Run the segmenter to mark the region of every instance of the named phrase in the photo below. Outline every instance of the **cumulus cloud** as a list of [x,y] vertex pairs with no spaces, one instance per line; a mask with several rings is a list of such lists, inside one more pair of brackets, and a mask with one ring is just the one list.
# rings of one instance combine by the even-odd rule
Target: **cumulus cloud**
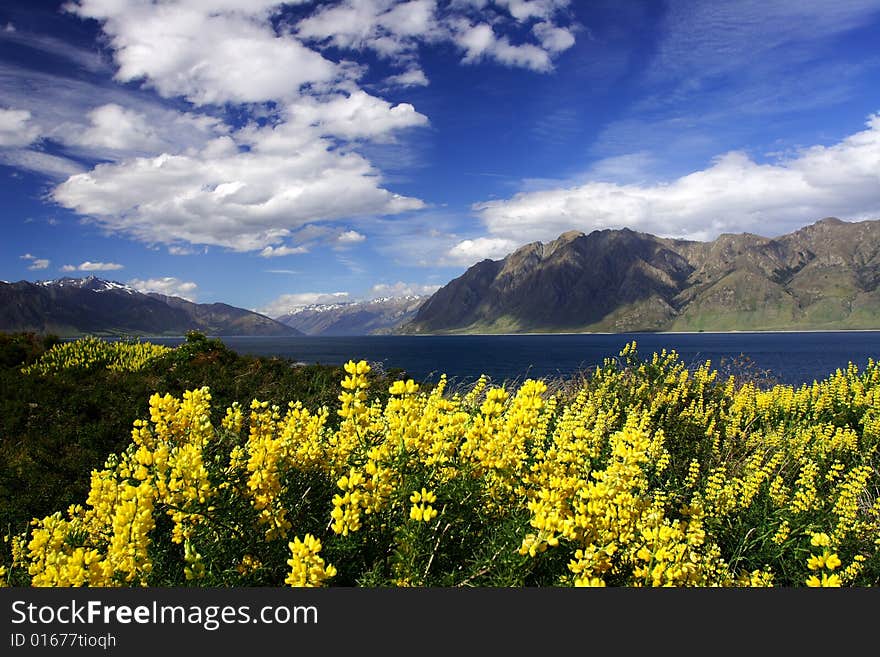
[[555,53],[561,52],[573,46],[575,42],[575,37],[571,30],[559,27],[548,22],[541,22],[534,25],[532,30],[539,39],[541,44],[548,52]]
[[372,286],[370,294],[371,298],[388,297],[396,297],[415,296],[430,295],[437,291],[441,286],[439,285],[433,285],[406,283],[399,281],[393,284],[380,283]]
[[44,270],[48,268],[51,261],[47,259],[38,258],[29,253],[27,253],[19,257],[22,259],[29,261],[28,270],[36,271],[37,270]]
[[40,129],[31,122],[32,115],[30,111],[18,109],[6,109],[0,108],[0,147],[20,147],[29,145],[39,137]]
[[345,75],[345,70],[304,45],[293,36],[276,34],[269,20],[269,10],[281,2],[217,3],[197,2],[154,4],[131,0],[109,2],[105,0],[80,0],[69,5],[70,10],[80,16],[101,21],[104,32],[109,36],[117,66],[116,79],[122,82],[144,81],[164,97],[183,96],[195,104],[250,103],[295,97],[303,86],[330,83]]
[[480,203],[475,206],[490,236],[460,242],[448,254],[465,262],[472,254],[474,263],[480,257],[534,240],[547,241],[570,229],[588,230],[626,227],[659,235],[709,240],[724,232],[753,232],[767,236],[779,235],[828,215],[851,219],[877,218],[880,214],[880,167],[880,114],[868,119],[867,128],[832,145],[807,147],[789,158],[760,164],[744,153],[735,151],[718,156],[710,166],[667,183],[645,184],[621,184],[609,182],[589,182],[576,186],[521,193],[509,199]]
[[535,18],[540,19],[546,19],[551,17],[558,11],[570,5],[569,0],[494,0],[495,4],[505,7],[516,20],[522,22]]
[[[393,142],[397,131],[427,125],[427,118],[406,102],[395,105],[358,89],[345,69],[309,50],[290,34],[275,32],[268,13],[277,3],[248,4],[246,8],[211,2],[160,4],[121,1],[83,0],[72,7],[77,14],[99,20],[113,47],[120,81],[142,79],[166,96],[180,95],[197,104],[273,101],[264,118],[223,134],[216,118],[181,114],[179,121],[199,124],[203,138],[177,150],[157,128],[167,122],[115,103],[103,104],[89,113],[90,127],[67,140],[94,148],[124,149],[126,155],[74,176],[52,190],[53,201],[91,219],[105,229],[150,243],[184,243],[222,246],[240,251],[260,250],[265,257],[294,253],[282,241],[307,224],[420,209],[424,202],[385,190],[381,174],[368,159],[349,146],[364,141]],[[227,53],[228,41],[241,42],[241,52]]]
[[381,55],[389,57],[414,50],[419,39],[429,38],[440,29],[436,15],[437,6],[435,0],[411,0],[401,3],[385,0],[346,0],[335,5],[328,5],[298,23],[296,27],[297,34],[304,39],[314,41],[338,48],[359,49],[369,48]]
[[366,236],[354,230],[348,230],[339,234],[335,239],[337,245],[342,246],[348,246],[366,241]]
[[330,140],[313,138],[291,152],[276,141],[271,127],[260,129],[250,150],[241,150],[230,137],[218,138],[197,153],[134,159],[98,165],[92,171],[73,176],[53,190],[52,197],[57,203],[90,217],[104,228],[152,243],[184,242],[223,246],[242,252],[278,245],[287,235],[309,223],[374,214],[391,214],[423,207],[422,201],[399,195],[382,188],[380,176],[367,159],[356,153],[333,149]]
[[522,244],[517,239],[498,237],[481,237],[461,241],[452,247],[446,254],[446,258],[449,263],[468,266],[485,259],[500,259]]
[[[424,208],[423,201],[392,192],[368,149],[395,143],[406,130],[428,126],[428,118],[409,103],[393,104],[359,87],[366,68],[340,57],[338,49],[373,51],[401,72],[386,77],[385,84],[400,87],[423,86],[429,82],[418,61],[422,45],[453,45],[471,64],[483,59],[548,72],[555,57],[573,43],[567,0],[500,1],[493,3],[439,3],[434,0],[345,0],[315,4],[291,19],[282,7],[306,2],[207,0],[147,2],[140,0],[70,0],[65,11],[99,23],[120,85],[112,88],[34,70],[25,75],[14,64],[0,64],[0,100],[42,98],[0,118],[0,144],[10,147],[0,154],[0,162],[66,180],[51,190],[50,199],[110,232],[153,244],[166,244],[171,252],[182,253],[192,245],[215,245],[239,251],[256,251],[267,257],[290,254],[299,247],[286,246],[304,227],[368,219]],[[38,137],[61,147],[51,155],[32,147]],[[354,243],[356,235],[324,242],[334,247]],[[154,90],[156,94],[138,94],[137,86]]]
[[[471,63],[485,58],[510,67],[521,67],[543,72],[552,70],[552,57],[572,46],[575,42],[572,30],[553,21],[564,19],[569,0],[499,1],[492,4],[486,2],[456,1],[442,7],[434,0],[411,0],[404,2],[389,0],[345,0],[337,3],[327,3],[318,11],[296,24],[296,35],[319,46],[355,50],[371,50],[381,56],[408,66],[417,56],[419,43],[452,43],[464,53],[464,62]],[[532,32],[534,42],[511,43],[511,34],[504,33],[513,23],[526,24],[537,21]],[[426,84],[427,80],[421,70],[407,72],[388,79],[412,84]]]
[[158,277],[160,278],[140,279],[136,278],[128,281],[129,286],[143,293],[158,293],[164,295],[182,298],[192,302],[196,302],[198,285],[194,282],[190,281],[184,281],[175,277]]
[[116,104],[107,104],[93,109],[88,115],[91,124],[89,128],[79,136],[81,143],[99,146],[116,150],[140,150],[153,151],[161,146],[161,140],[154,129],[148,124],[144,115],[124,108]]
[[280,134],[294,132],[298,135],[312,131],[322,136],[331,136],[349,140],[384,138],[397,130],[428,125],[428,120],[426,116],[417,112],[412,104],[406,103],[394,105],[360,90],[343,93],[321,98],[305,98],[288,106],[287,123],[278,129]]
[[266,258],[303,254],[308,252],[308,250],[305,246],[290,247],[281,245],[277,247],[267,246],[260,252],[259,256]]
[[350,301],[350,296],[348,292],[333,292],[329,293],[315,292],[284,294],[271,301],[257,311],[270,317],[278,317],[302,307],[318,304],[330,304]]
[[111,271],[123,269],[125,267],[121,264],[110,262],[97,262],[85,261],[78,265],[65,265],[61,267],[61,270],[65,272],[86,271]]
[[68,146],[78,147],[93,155],[114,154],[124,156],[143,154],[155,154],[180,150],[182,146],[201,143],[227,131],[212,117],[149,107],[149,114],[114,103],[106,103],[87,112],[86,117],[89,123],[85,126],[75,123],[65,123],[53,132],[52,136]]
[[[29,126],[39,129],[39,138],[64,148],[65,154],[88,160],[117,160],[132,156],[157,155],[163,152],[184,152],[189,149],[202,147],[206,142],[230,131],[221,120],[209,114],[181,111],[150,95],[146,95],[135,89],[96,83],[90,80],[67,77],[61,74],[44,72],[0,62],[0,104],[30,112]],[[36,146],[32,141],[31,148],[34,153]]]

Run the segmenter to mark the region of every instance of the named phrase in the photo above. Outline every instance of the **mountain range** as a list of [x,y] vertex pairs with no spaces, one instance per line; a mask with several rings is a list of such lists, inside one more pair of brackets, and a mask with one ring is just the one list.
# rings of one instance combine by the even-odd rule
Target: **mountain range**
[[24,281],[14,283],[0,282],[0,331],[31,331],[65,336],[87,334],[124,335],[182,335],[191,330],[198,330],[210,335],[230,336],[237,335],[288,336],[302,335],[299,331],[263,315],[222,303],[198,304],[181,298],[152,293],[144,293],[124,284],[90,276],[86,278],[67,278],[33,283]]
[[709,242],[664,238],[628,229],[566,232],[550,243],[529,243],[501,260],[482,260],[432,295],[400,333],[457,333],[691,331],[830,329],[879,329],[880,321],[880,221],[845,222],[831,216],[789,234],[771,239],[748,233],[724,234]]
[[429,297],[411,295],[400,297],[384,297],[366,301],[325,304],[314,304],[298,308],[274,319],[295,328],[307,335],[348,336],[392,333],[398,327],[412,319],[420,306]]
[[329,335],[483,333],[880,329],[880,221],[845,222],[831,216],[786,235],[770,238],[747,233],[722,235],[712,241],[702,242],[660,237],[627,229],[567,232],[548,243],[532,242],[499,260],[483,260],[429,296],[414,296],[307,306],[274,318],[221,303],[197,304],[181,298],[140,292],[124,284],[95,278],[64,278],[52,281],[0,283],[0,330],[49,332],[61,335],[94,334],[179,335],[193,328],[211,335]]

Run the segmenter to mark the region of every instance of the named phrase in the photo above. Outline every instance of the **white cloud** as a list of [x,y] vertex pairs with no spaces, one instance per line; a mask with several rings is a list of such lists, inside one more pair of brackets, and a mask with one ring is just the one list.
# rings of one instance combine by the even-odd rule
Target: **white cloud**
[[198,252],[194,249],[189,247],[177,245],[169,245],[168,248],[168,252],[170,255],[181,256],[192,255]]
[[506,36],[500,38],[494,43],[489,51],[492,57],[501,63],[510,66],[517,66],[540,72],[546,72],[552,70],[553,66],[549,54],[541,48],[531,44],[512,45]]
[[346,246],[362,242],[366,240],[366,236],[354,230],[349,230],[341,233],[336,237],[336,242],[337,244]]
[[451,248],[446,254],[447,260],[451,263],[468,266],[485,259],[500,259],[522,244],[515,239],[496,237],[481,237],[461,241]]
[[139,155],[182,152],[201,147],[212,138],[230,132],[220,120],[210,115],[180,111],[136,90],[100,84],[0,63],[0,104],[19,108],[31,113],[30,123],[39,128],[39,137],[62,146],[67,154],[86,159],[116,160]]
[[97,262],[85,261],[78,265],[65,265],[61,267],[61,270],[65,272],[84,271],[111,271],[123,269],[123,265],[117,263],[107,262]]
[[0,108],[0,147],[23,147],[32,143],[40,136],[40,129],[31,122],[32,115],[30,111],[18,109],[6,109]]
[[13,167],[43,174],[54,179],[64,179],[83,172],[84,167],[76,161],[63,157],[49,154],[41,151],[21,149],[14,149],[6,151],[0,151],[0,163]]
[[390,57],[413,51],[419,38],[429,38],[440,29],[435,16],[436,0],[412,0],[398,4],[388,0],[346,0],[333,6],[326,5],[310,16],[300,21],[296,27],[297,34],[304,39],[318,42],[333,47],[359,50],[369,48],[383,56]]
[[197,298],[197,292],[198,286],[195,282],[189,281],[183,281],[175,277],[159,277],[161,278],[141,279],[135,279],[129,280],[127,284],[137,290],[146,293],[153,292],[168,296],[180,297],[189,301],[195,302]]
[[305,246],[290,247],[281,245],[277,247],[267,246],[260,252],[259,256],[266,258],[303,254],[308,252],[308,250]]
[[298,136],[301,142],[296,149],[289,148],[289,142],[298,135],[279,135],[271,126],[249,132],[250,150],[241,150],[231,137],[222,137],[208,143],[201,151],[179,155],[166,155],[98,165],[92,171],[74,176],[54,189],[52,197],[58,203],[94,219],[103,227],[149,242],[166,243],[176,241],[222,246],[241,251],[262,249],[274,245],[308,223],[375,214],[392,214],[424,206],[420,200],[397,195],[380,187],[381,179],[368,160],[356,153],[333,148],[331,140]]
[[495,42],[495,37],[493,29],[490,25],[484,23],[474,26],[470,26],[460,32],[456,39],[457,44],[466,51],[464,61],[469,62],[478,60],[482,55],[490,49]]
[[867,121],[867,128],[833,145],[809,147],[786,159],[760,165],[742,152],[729,152],[715,159],[709,167],[664,184],[619,184],[607,182],[589,182],[577,186],[517,194],[509,199],[480,203],[475,206],[490,236],[460,243],[450,251],[450,256],[474,256],[472,262],[508,242],[520,245],[533,240],[547,241],[570,229],[586,230],[627,227],[659,235],[705,240],[724,232],[753,232],[767,236],[779,235],[828,215],[851,219],[876,218],[880,215],[880,167],[880,115],[874,115]]
[[406,87],[429,86],[429,81],[423,70],[417,67],[412,67],[405,71],[405,72],[387,77],[384,82],[388,86],[392,86],[406,88]]
[[399,281],[393,284],[388,284],[382,283],[372,286],[370,294],[371,298],[386,297],[394,297],[417,296],[432,294],[442,287],[439,285],[433,285],[406,283]]
[[522,22],[532,19],[546,19],[551,17],[558,11],[563,9],[570,4],[569,0],[494,0],[495,4],[506,7],[512,16],[518,21]]
[[[155,119],[119,104],[105,104],[92,112],[90,129],[69,140],[97,148],[125,148],[125,155],[67,180],[52,191],[52,200],[87,217],[108,230],[150,243],[183,243],[217,245],[241,251],[267,249],[265,256],[289,253],[281,242],[306,224],[401,212],[424,206],[419,199],[404,197],[384,189],[379,171],[347,142],[392,141],[394,131],[427,125],[427,118],[405,103],[394,105],[358,89],[341,67],[310,53],[333,70],[326,77],[287,57],[306,48],[287,33],[276,34],[266,11],[277,2],[238,9],[226,3],[147,4],[129,1],[82,0],[74,11],[102,21],[120,67],[117,77],[125,82],[143,77],[163,95],[182,95],[196,103],[274,100],[276,109],[267,110],[265,123],[253,123],[223,136],[216,120],[204,116],[202,138],[178,149],[157,130],[171,121]],[[227,52],[228,40],[248,42],[234,56]],[[181,123],[196,121],[195,115],[181,116]]]
[[0,31],[0,40],[13,43],[19,50],[23,47],[41,51],[55,58],[63,58],[83,69],[93,72],[105,72],[108,66],[97,49],[87,49],[76,46],[67,41],[37,33],[16,30],[12,24],[7,24],[7,29]]
[[[13,107],[11,99],[29,102],[9,121],[29,121],[42,129],[32,133],[53,143],[67,158],[21,147],[0,154],[1,162],[67,179],[50,192],[51,200],[107,230],[182,254],[192,245],[213,245],[270,256],[289,254],[302,247],[285,246],[305,227],[340,221],[352,222],[424,208],[424,202],[389,191],[369,152],[377,144],[394,144],[402,130],[428,126],[428,118],[409,103],[393,104],[358,87],[366,67],[340,58],[336,49],[322,56],[321,48],[370,49],[402,72],[386,77],[386,84],[406,87],[428,84],[418,59],[422,45],[454,44],[468,57],[546,72],[569,40],[568,0],[540,0],[487,3],[439,3],[434,0],[349,0],[313,4],[299,23],[285,23],[282,6],[309,2],[206,0],[147,2],[140,0],[73,0],[64,7],[77,17],[98,21],[115,66],[116,88],[90,83],[0,64],[0,103]],[[76,160],[106,160],[87,170]],[[88,61],[89,53],[70,53],[63,56]],[[158,95],[137,93],[137,85],[155,90]],[[325,240],[331,247],[353,242]]]
[[533,44],[528,43],[517,45],[512,44],[506,35],[498,36],[492,26],[486,23],[470,25],[466,21],[457,23],[457,29],[454,33],[453,40],[464,52],[463,63],[476,63],[485,59],[493,59],[502,64],[513,67],[521,67],[540,72],[547,72],[553,69],[551,58],[547,51]]
[[100,20],[104,31],[110,38],[117,67],[116,79],[122,82],[144,80],[164,97],[183,96],[195,104],[250,103],[296,97],[304,85],[332,83],[344,75],[344,70],[289,35],[277,35],[269,19],[269,10],[281,2],[243,3],[145,3],[138,0],[82,0],[69,6],[78,16]]
[[[434,0],[415,0],[397,3],[392,0],[345,0],[336,4],[327,3],[318,11],[300,21],[296,27],[297,36],[320,46],[357,50],[367,49],[405,65],[410,65],[417,56],[419,43],[436,44],[450,41],[464,51],[464,62],[471,63],[486,58],[510,67],[522,67],[543,72],[552,70],[551,57],[574,45],[574,37],[570,29],[555,24],[556,15],[569,5],[569,0],[499,1],[491,5],[486,2],[452,2],[442,7]],[[510,37],[518,31],[511,28],[511,24],[525,24],[536,20],[545,27],[534,29],[536,43],[511,44]],[[390,79],[408,80],[407,84],[425,84],[423,74],[405,73]],[[510,28],[510,35],[503,32]]]
[[91,155],[114,155],[127,156],[181,151],[190,146],[204,143],[211,138],[227,131],[216,119],[208,116],[201,116],[154,107],[146,107],[143,112],[114,103],[107,103],[90,110],[86,115],[89,122],[87,126],[76,123],[64,123],[50,135],[70,147],[79,147]]
[[573,46],[575,42],[575,38],[573,34],[570,30],[556,26],[548,22],[541,22],[534,25],[532,30],[538,38],[542,46],[548,51],[552,53],[556,53],[564,51]]
[[329,304],[346,302],[350,300],[350,296],[348,292],[334,292],[330,293],[310,292],[305,293],[283,294],[265,305],[257,311],[270,317],[279,317],[298,308],[316,304]]
[[281,133],[309,134],[311,130],[320,135],[337,137],[348,140],[385,138],[394,131],[414,127],[427,126],[427,117],[415,111],[413,105],[406,103],[394,105],[360,90],[346,94],[337,94],[319,99],[305,98],[289,105],[286,114],[288,122],[276,129]]
[[51,261],[48,259],[44,259],[38,258],[29,253],[27,253],[19,257],[22,259],[30,261],[28,268],[28,270],[36,271],[37,270],[44,270],[48,268]]
[[89,128],[79,136],[80,143],[88,144],[115,150],[142,150],[152,152],[161,147],[162,142],[155,130],[148,124],[144,115],[134,111],[126,109],[116,104],[106,104],[92,110],[88,115],[91,124]]

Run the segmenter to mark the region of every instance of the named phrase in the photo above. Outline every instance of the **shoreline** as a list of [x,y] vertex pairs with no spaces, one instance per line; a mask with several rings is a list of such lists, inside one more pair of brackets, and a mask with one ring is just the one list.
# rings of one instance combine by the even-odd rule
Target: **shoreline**
[[[583,336],[594,335],[598,336],[667,335],[716,335],[761,334],[820,333],[880,333],[880,328],[875,329],[783,329],[761,330],[691,331],[649,331],[615,332],[586,331],[582,332],[527,332],[505,333],[422,333],[414,334],[394,333],[390,334],[322,335],[279,336],[263,335],[206,335],[207,338],[214,338],[222,340],[243,338],[250,339],[287,339],[336,338],[345,339],[360,338],[435,337],[474,337],[559,336]],[[58,336],[63,340],[77,339],[86,337],[111,338],[128,338],[140,340],[171,339],[186,339],[186,335],[133,335],[129,334],[109,335],[86,334]]]
[[409,334],[391,334],[387,336],[304,336],[308,337],[433,337],[488,336],[543,336],[566,335],[710,335],[745,334],[805,333],[842,333],[873,332],[880,333],[880,328],[874,329],[780,329],[766,330],[756,329],[752,330],[698,331],[653,331],[609,332],[590,331],[578,332],[527,332],[505,333],[431,333]]

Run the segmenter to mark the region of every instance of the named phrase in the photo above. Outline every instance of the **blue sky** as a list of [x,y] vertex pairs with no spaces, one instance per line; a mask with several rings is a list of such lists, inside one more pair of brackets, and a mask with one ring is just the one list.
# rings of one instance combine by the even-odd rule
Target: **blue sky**
[[0,246],[0,279],[11,281],[94,275],[203,302],[222,301],[276,316],[299,304],[431,292],[483,258],[500,258],[525,242],[551,240],[564,231],[627,227],[659,235],[708,240],[726,231],[776,236],[831,215],[850,221],[880,217],[880,0],[733,1],[407,0],[308,1],[158,0],[20,0],[0,6],[0,195],[4,237]]

